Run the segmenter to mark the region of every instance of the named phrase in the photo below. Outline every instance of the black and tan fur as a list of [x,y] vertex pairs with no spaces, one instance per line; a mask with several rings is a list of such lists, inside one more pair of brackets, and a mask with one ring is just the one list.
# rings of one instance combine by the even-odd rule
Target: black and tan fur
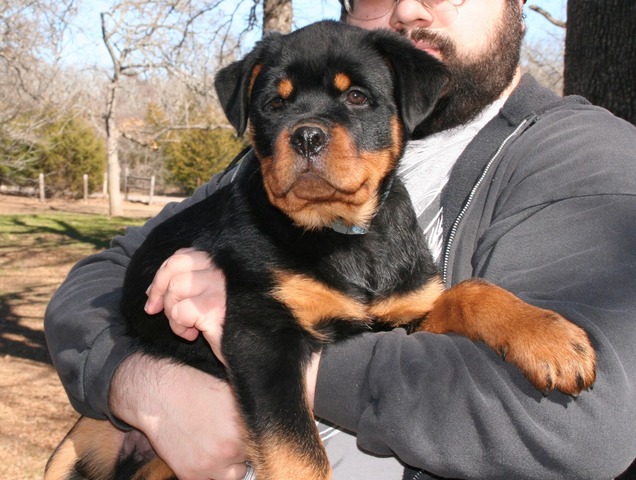
[[[413,331],[461,334],[484,342],[516,365],[539,390],[577,394],[595,381],[595,355],[585,332],[558,314],[528,305],[513,295],[483,280],[471,279],[446,290],[426,246],[404,186],[395,173],[409,133],[427,117],[449,78],[444,66],[391,32],[369,32],[334,22],[322,22],[285,36],[267,36],[246,58],[220,71],[216,81],[218,95],[227,117],[240,134],[248,129],[254,153],[245,156],[233,183],[157,227],[134,256],[127,273],[122,310],[141,351],[160,357],[172,357],[230,381],[245,424],[248,452],[259,480],[330,479],[329,464],[304,393],[304,370],[311,355],[327,343],[358,332],[403,327]],[[227,285],[227,310],[222,347],[228,366],[220,365],[203,339],[188,343],[173,334],[163,314],[149,316],[144,313],[145,291],[161,263],[178,249],[191,246],[208,252],[225,274]],[[123,434],[105,421],[82,419],[51,457],[46,479],[107,478],[169,478],[173,475],[163,462],[135,452]],[[347,235],[333,230],[334,224],[367,229],[367,234]]]

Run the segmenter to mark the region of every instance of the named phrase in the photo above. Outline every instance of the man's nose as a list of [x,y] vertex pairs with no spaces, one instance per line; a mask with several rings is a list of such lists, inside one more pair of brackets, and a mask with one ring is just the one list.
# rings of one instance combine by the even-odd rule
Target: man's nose
[[390,17],[389,21],[391,29],[398,31],[416,28],[431,28],[435,20],[434,13],[417,0],[400,0],[395,6]]

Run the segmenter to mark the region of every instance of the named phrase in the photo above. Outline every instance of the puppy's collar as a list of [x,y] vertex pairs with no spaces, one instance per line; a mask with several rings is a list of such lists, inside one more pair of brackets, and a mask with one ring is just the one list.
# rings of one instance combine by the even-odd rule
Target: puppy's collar
[[[369,230],[368,226],[358,225],[351,225],[345,224],[340,218],[331,224],[331,227],[335,232],[346,235],[362,235],[367,234]],[[376,213],[377,214],[384,204],[393,184],[393,179],[391,178],[384,192],[380,198],[380,203]]]
[[364,226],[354,225],[349,225],[345,224],[342,220],[337,220],[331,224],[331,228],[336,232],[341,234],[350,235],[363,235],[368,233],[368,228]]

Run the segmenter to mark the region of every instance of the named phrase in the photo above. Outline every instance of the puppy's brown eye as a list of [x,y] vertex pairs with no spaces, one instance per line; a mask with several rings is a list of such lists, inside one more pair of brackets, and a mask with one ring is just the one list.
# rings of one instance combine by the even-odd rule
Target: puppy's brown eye
[[353,105],[359,106],[364,105],[368,102],[368,98],[362,91],[353,89],[347,93],[346,101]]
[[285,106],[285,101],[283,98],[279,97],[274,97],[269,103],[270,107],[274,110],[280,110],[284,108]]

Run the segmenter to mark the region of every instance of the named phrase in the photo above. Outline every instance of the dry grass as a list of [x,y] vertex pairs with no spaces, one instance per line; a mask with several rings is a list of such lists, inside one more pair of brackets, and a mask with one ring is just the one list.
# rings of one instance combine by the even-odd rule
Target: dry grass
[[[11,220],[15,226],[0,232],[0,480],[21,480],[40,479],[48,456],[78,416],[70,406],[47,353],[42,326],[43,315],[48,301],[73,264],[81,258],[103,247],[103,231],[91,236],[73,229],[73,218],[86,214],[106,215],[108,208],[103,200],[92,200],[88,202],[49,201],[43,204],[34,199],[0,195],[0,216],[12,215]],[[139,204],[125,204],[125,214],[130,217],[151,217],[161,207]],[[30,228],[24,216],[34,214],[40,218],[52,216],[55,223],[49,228]],[[57,231],[59,224],[69,227],[69,231]],[[103,219],[90,215],[98,224]],[[131,221],[121,220],[122,224]]]

